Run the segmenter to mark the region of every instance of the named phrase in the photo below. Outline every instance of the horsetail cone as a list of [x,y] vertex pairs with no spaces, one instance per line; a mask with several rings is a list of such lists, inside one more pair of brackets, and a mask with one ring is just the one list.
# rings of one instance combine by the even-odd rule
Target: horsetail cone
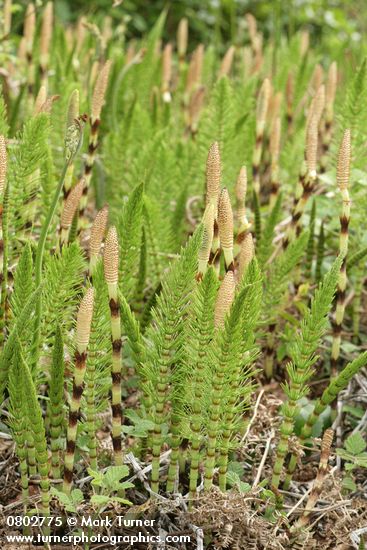
[[92,317],[93,313],[94,295],[94,290],[91,286],[87,291],[81,302],[78,312],[77,316],[76,331],[76,344],[77,350],[80,355],[85,353],[89,342],[91,326]]
[[325,86],[321,85],[317,91],[311,103],[307,119],[307,127],[314,116],[318,128],[325,106]]
[[253,187],[256,194],[258,195],[260,191],[260,174],[259,172],[261,159],[263,146],[264,133],[271,92],[271,85],[269,79],[265,78],[258,95],[256,109],[256,141],[254,150],[252,163],[253,181]]
[[111,322],[112,360],[112,367],[111,371],[112,379],[112,441],[114,450],[115,464],[119,465],[123,464],[123,458],[121,444],[122,422],[122,404],[121,389],[122,367],[122,341],[121,330],[120,303],[118,295],[118,277],[119,255],[119,246],[116,228],[113,225],[108,232],[105,244],[104,253],[104,267],[105,279],[108,287]]
[[41,31],[40,38],[40,58],[39,56],[40,65],[41,83],[47,87],[47,73],[49,61],[49,56],[50,44],[52,36],[53,18],[53,4],[50,0],[46,5],[43,15]]
[[45,103],[47,99],[47,90],[45,85],[42,85],[40,88],[36,98],[33,110],[33,114],[36,115],[42,112],[42,108]]
[[87,158],[84,167],[85,184],[79,212],[79,217],[81,221],[81,226],[85,226],[87,222],[84,218],[84,212],[87,205],[88,191],[90,185],[91,177],[96,155],[96,151],[98,146],[98,138],[101,112],[103,107],[106,93],[111,65],[111,61],[107,60],[101,70],[97,77],[93,92],[91,104],[91,113],[90,120],[91,128],[89,140]]
[[75,358],[75,367],[73,383],[73,391],[70,404],[68,425],[67,432],[67,442],[65,458],[63,492],[69,494],[71,490],[74,462],[78,418],[80,409],[81,399],[84,387],[84,379],[86,370],[87,350],[90,336],[94,302],[94,290],[91,286],[86,292],[80,304],[77,316],[75,341],[76,345]]
[[62,246],[67,240],[70,227],[73,221],[74,216],[78,208],[83,191],[84,185],[84,179],[82,178],[77,184],[70,192],[66,199],[61,216],[60,227],[60,242]]
[[170,85],[172,74],[172,44],[169,43],[165,45],[162,56],[162,95],[164,103],[171,103]]
[[216,328],[222,328],[224,325],[225,318],[231,307],[234,298],[235,292],[235,280],[234,275],[232,271],[228,271],[225,275],[220,287],[219,288],[215,305],[214,323]]
[[98,212],[93,223],[91,231],[89,247],[90,253],[90,265],[89,269],[90,273],[90,276],[93,276],[94,270],[96,266],[100,252],[102,241],[104,237],[107,225],[108,219],[108,206],[106,205]]
[[319,119],[316,113],[310,120],[309,125],[307,130],[306,143],[306,163],[309,177],[313,180],[316,178],[317,172],[317,158],[318,136],[318,125]]
[[178,26],[177,35],[177,48],[180,65],[184,62],[187,50],[188,40],[188,19],[184,17],[180,21]]
[[[66,120],[66,134],[68,133],[68,129],[72,127],[75,123],[79,116],[79,92],[76,88],[71,94],[69,100],[67,113]],[[63,196],[65,201],[69,193],[72,186],[73,175],[74,171],[74,166],[72,162],[68,167],[65,177],[63,188]]]
[[220,246],[218,226],[217,218],[218,202],[220,192],[221,170],[221,160],[218,142],[214,142],[209,149],[206,166],[206,204],[207,206],[211,204],[214,206],[214,229],[211,253],[209,263],[215,265],[217,273],[219,273],[220,251]]
[[234,271],[233,241],[233,214],[228,190],[225,187],[220,194],[218,204],[218,225],[220,244],[222,248],[224,256],[226,270]]
[[333,119],[334,109],[334,104],[336,92],[338,75],[337,68],[337,64],[335,61],[330,64],[326,85],[325,96],[325,122],[326,130],[329,130],[329,126],[331,125]]
[[221,172],[221,160],[220,155],[219,146],[218,142],[214,142],[210,147],[207,158],[206,169],[206,204],[213,204],[216,208],[220,192]]
[[339,252],[343,258],[339,275],[336,296],[336,303],[335,318],[333,324],[333,339],[331,357],[331,367],[332,375],[336,375],[340,351],[342,323],[344,318],[345,306],[345,295],[347,282],[346,265],[346,259],[348,250],[350,211],[350,205],[351,203],[348,189],[350,177],[351,153],[351,134],[348,128],[344,133],[339,150],[337,162],[337,173],[336,177],[338,186],[342,197],[342,210],[340,218],[340,231]]
[[308,123],[306,135],[305,160],[305,172],[302,170],[299,177],[299,184],[301,189],[301,193],[293,208],[292,213],[291,222],[282,241],[283,249],[286,249],[289,245],[301,231],[301,219],[308,201],[313,191],[317,174],[317,159],[318,137],[318,120],[316,116],[312,116]]
[[204,213],[203,220],[203,236],[201,245],[199,249],[198,256],[198,270],[196,278],[199,282],[206,273],[208,266],[212,244],[214,231],[214,205],[210,203],[207,207]]
[[244,275],[255,254],[254,244],[252,235],[249,231],[245,236],[242,242],[238,260],[239,262],[237,274],[237,279],[239,283]]
[[92,98],[91,109],[91,124],[93,125],[100,117],[105,98],[108,82],[111,65],[111,61],[107,60],[98,76],[94,89]]
[[219,70],[218,77],[219,79],[224,76],[228,76],[232,68],[235,51],[235,47],[233,45],[229,47],[224,56]]
[[250,224],[246,214],[246,198],[248,181],[247,178],[247,171],[246,166],[242,166],[239,173],[238,177],[236,181],[235,189],[236,203],[236,216],[235,214],[237,228],[236,231],[236,236],[234,250],[234,255],[236,259],[241,247],[242,242],[249,230],[251,224]]

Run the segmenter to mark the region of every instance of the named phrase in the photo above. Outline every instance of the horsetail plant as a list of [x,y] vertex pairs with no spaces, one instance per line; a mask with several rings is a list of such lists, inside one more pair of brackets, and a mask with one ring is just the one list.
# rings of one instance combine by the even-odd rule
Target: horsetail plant
[[309,121],[307,128],[305,158],[306,156],[305,166],[306,170],[300,174],[300,179],[301,193],[293,208],[291,221],[286,233],[282,241],[283,250],[287,248],[289,244],[301,230],[300,222],[309,198],[314,190],[317,174],[316,170],[317,164],[318,130],[318,126],[319,120],[317,115],[312,115]]
[[118,238],[116,229],[113,225],[109,230],[106,238],[104,252],[104,272],[108,290],[111,322],[112,362],[111,374],[112,378],[112,439],[115,465],[123,465],[123,457],[121,440],[122,426],[122,409],[121,384],[123,376],[122,363],[122,348],[121,319],[118,286],[119,248]]
[[24,397],[22,389],[23,379],[20,362],[17,361],[18,357],[15,353],[9,373],[9,385],[8,385],[10,400],[10,409],[11,415],[10,426],[16,446],[16,453],[18,458],[21,477],[23,512],[26,515],[29,502],[29,483],[27,457],[27,432],[26,409]]
[[327,472],[331,448],[334,436],[334,431],[329,428],[324,433],[321,444],[321,449],[319,465],[317,475],[312,486],[312,489],[307,500],[304,511],[297,521],[292,525],[291,530],[292,534],[296,533],[307,526],[309,522],[311,513],[314,508],[321,493]]
[[191,458],[189,478],[189,488],[191,502],[195,499],[197,492],[197,482],[199,473],[200,455],[200,447],[203,437],[202,399],[203,393],[208,376],[207,355],[207,350],[211,343],[214,332],[214,308],[216,299],[217,281],[217,277],[212,267],[209,267],[195,291],[192,309],[188,325],[188,339],[190,343],[190,365],[192,368],[192,379],[190,385],[190,389],[192,393],[191,417],[190,424]]
[[[38,401],[36,389],[29,369],[23,358],[19,340],[15,347],[14,364],[16,363],[20,369],[18,381],[22,380],[22,392],[23,394],[21,402],[26,403],[28,428],[32,435],[34,444],[37,467],[40,478],[41,504],[40,509],[41,515],[47,518],[50,516],[50,492],[49,469],[48,455],[45,428],[41,409]],[[46,522],[43,533],[47,536],[50,532],[50,528]]]
[[77,317],[75,343],[76,343],[75,360],[75,366],[73,382],[73,390],[69,408],[69,415],[67,433],[67,444],[65,457],[63,490],[66,494],[70,494],[72,485],[74,461],[76,444],[77,426],[81,400],[83,392],[84,380],[86,370],[87,350],[89,342],[94,301],[94,290],[91,286],[86,292],[80,304]]
[[61,478],[60,456],[61,450],[61,444],[60,440],[63,428],[63,422],[64,416],[63,412],[64,394],[64,359],[63,338],[59,324],[56,328],[52,358],[49,393],[50,400],[49,409],[50,438],[51,454],[52,452],[51,463],[52,477],[55,481]]
[[[45,220],[42,226],[41,232],[38,243],[36,252],[35,269],[35,287],[38,288],[42,282],[42,277],[43,259],[47,236],[56,210],[61,192],[63,188],[66,175],[68,169],[80,149],[82,143],[85,118],[82,116],[75,120],[73,124],[67,128],[65,139],[65,146],[64,153],[65,157],[63,168],[51,203]],[[33,370],[36,371],[38,360],[42,304],[42,294],[38,293],[35,309],[35,317],[33,347],[34,353],[33,366]]]
[[[190,295],[195,283],[195,275],[197,271],[197,261],[198,253],[202,240],[202,227],[195,233],[185,248],[179,260],[172,265],[171,269],[162,282],[162,289],[152,314],[154,323],[150,327],[146,336],[152,340],[152,347],[147,349],[145,361],[142,371],[145,379],[144,388],[145,393],[150,396],[153,407],[152,417],[154,424],[152,439],[152,458],[151,489],[154,493],[158,493],[159,485],[160,454],[163,441],[163,425],[171,415],[169,408],[170,395],[175,377],[178,373],[176,364],[180,359],[184,336],[184,316],[189,305]],[[176,457],[178,458],[179,442],[176,441]],[[175,475],[175,463],[170,470]]]
[[6,192],[7,164],[7,154],[5,137],[1,135],[0,138],[0,341],[3,341],[3,333],[5,321],[5,309],[6,305],[5,301],[6,291],[7,268],[6,254],[4,257],[4,246],[3,229],[5,224],[3,222],[4,200],[4,196]]
[[338,257],[315,292],[311,304],[303,318],[299,332],[296,332],[289,350],[290,360],[287,366],[287,372],[289,380],[283,387],[287,397],[287,401],[283,403],[282,408],[283,419],[280,428],[280,440],[277,447],[276,456],[271,482],[271,488],[278,489],[280,483],[284,462],[288,449],[289,438],[294,432],[294,421],[298,408],[297,402],[309,392],[308,382],[314,371],[313,365],[317,359],[316,351],[320,340],[326,330],[329,310],[336,290],[336,285],[342,259]]
[[[213,374],[212,387],[208,415],[208,437],[204,469],[204,489],[209,490],[213,482],[218,433],[220,424],[220,416],[223,405],[222,401],[224,388],[226,381],[226,370],[229,365],[223,361],[223,357],[221,354]],[[228,271],[225,276],[218,291],[215,305],[214,318],[214,324],[216,328],[223,330],[223,349],[218,350],[224,354],[229,343],[225,339],[225,332],[229,331],[229,323],[225,327],[225,319],[231,308],[235,293],[235,279],[232,271]],[[231,324],[231,329],[234,328],[238,329],[240,325],[237,318],[236,322]]]
[[345,295],[347,280],[347,276],[346,271],[349,234],[350,210],[350,196],[348,191],[350,176],[351,152],[351,137],[350,130],[345,130],[338,154],[337,171],[337,182],[342,198],[342,210],[340,218],[340,232],[339,253],[343,259],[340,269],[336,299],[335,318],[333,322],[333,337],[330,366],[331,370],[332,377],[337,373],[338,363],[340,353],[342,322],[343,322],[345,307]]
[[[355,359],[346,365],[342,371],[334,378],[329,383],[318,400],[317,400],[313,409],[302,428],[300,435],[300,443],[305,444],[306,442],[312,435],[313,428],[320,417],[320,416],[326,409],[338,396],[341,391],[346,388],[351,380],[367,363],[367,352],[363,352]],[[297,465],[297,457],[293,454],[288,465],[287,474],[284,485],[285,490],[288,488]]]
[[91,104],[90,129],[90,133],[87,158],[84,167],[84,178],[85,183],[79,213],[79,218],[82,223],[81,228],[85,225],[84,212],[87,204],[88,192],[92,174],[92,170],[95,162],[96,152],[98,145],[98,141],[99,129],[101,121],[100,119],[101,113],[104,103],[108,82],[111,65],[111,61],[107,61],[98,75],[96,83],[94,87]]

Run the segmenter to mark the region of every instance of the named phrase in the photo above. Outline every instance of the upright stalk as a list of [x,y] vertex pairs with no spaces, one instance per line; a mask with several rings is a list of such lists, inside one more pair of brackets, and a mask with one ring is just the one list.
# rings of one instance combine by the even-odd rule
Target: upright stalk
[[339,254],[344,258],[340,270],[336,298],[335,318],[333,321],[333,337],[330,366],[331,366],[331,376],[335,376],[337,372],[340,353],[342,323],[344,318],[345,306],[345,295],[347,280],[346,267],[348,247],[350,212],[350,205],[351,203],[348,189],[350,176],[351,150],[351,137],[350,130],[345,130],[339,152],[337,166],[337,183],[342,196],[342,210],[340,218],[340,231]]
[[114,453],[115,465],[123,465],[123,457],[121,440],[122,428],[122,400],[121,393],[122,371],[122,342],[121,327],[120,304],[118,289],[119,246],[116,228],[112,226],[108,232],[105,244],[104,257],[104,266],[105,278],[108,288],[110,312],[111,316],[112,364],[111,374],[112,378],[112,440]]
[[64,475],[63,490],[66,494],[70,494],[72,486],[72,482],[75,452],[77,431],[77,426],[80,407],[84,386],[84,379],[86,370],[87,350],[89,342],[92,317],[93,316],[94,294],[94,289],[90,287],[81,301],[77,317],[76,334],[76,342],[75,361],[73,385],[73,391],[69,409],[69,415],[67,433],[67,439],[64,470]]

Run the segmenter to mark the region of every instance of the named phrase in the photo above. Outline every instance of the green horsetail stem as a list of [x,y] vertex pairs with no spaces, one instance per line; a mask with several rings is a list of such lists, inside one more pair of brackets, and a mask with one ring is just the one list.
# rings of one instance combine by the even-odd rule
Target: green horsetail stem
[[214,265],[217,274],[219,274],[220,264],[220,245],[218,223],[218,203],[220,191],[221,171],[221,162],[219,146],[217,142],[214,142],[209,149],[206,166],[206,205],[213,205],[214,209],[214,216],[213,235],[211,251],[209,262],[210,265]]
[[67,439],[64,469],[64,474],[63,491],[67,494],[71,493],[74,462],[78,419],[84,386],[84,379],[86,370],[87,350],[89,342],[94,301],[94,290],[91,286],[86,292],[80,304],[77,317],[76,332],[76,340],[75,363],[73,383],[73,391],[69,409],[69,415],[67,433]]
[[201,281],[207,271],[210,255],[214,233],[214,204],[209,204],[206,209],[203,216],[203,238],[202,243],[199,249],[198,256],[198,269],[196,277],[197,281]]
[[259,196],[260,190],[260,165],[262,153],[265,127],[271,91],[271,85],[269,79],[265,78],[258,94],[256,110],[256,141],[253,154],[252,165],[253,185],[253,189],[257,196]]
[[5,194],[9,195],[6,189],[7,165],[7,154],[5,137],[0,134],[0,344],[3,340],[4,336],[6,301],[7,264],[7,256],[4,252],[4,245],[8,238],[4,237],[4,233],[7,233],[7,223],[4,223],[4,219],[3,215],[4,211],[4,206],[5,198]]
[[226,271],[234,271],[233,237],[233,214],[229,194],[227,189],[223,188],[220,194],[218,204],[218,226],[220,245],[223,252]]
[[316,210],[316,202],[313,198],[312,204],[309,223],[309,239],[307,244],[306,253],[305,272],[305,276],[307,280],[311,280],[312,272],[312,266],[314,255],[314,246],[315,232]]
[[61,442],[60,440],[63,427],[64,415],[63,411],[64,397],[64,354],[62,333],[59,325],[57,325],[55,334],[52,358],[51,373],[49,388],[49,393],[50,403],[49,407],[50,417],[50,440],[52,457],[51,458],[52,479],[61,479],[60,460]]
[[334,436],[334,431],[330,428],[324,432],[321,444],[321,451],[319,465],[317,475],[306,503],[304,510],[299,518],[291,528],[291,533],[294,534],[305,528],[308,524],[313,510],[321,493],[328,468],[328,463],[332,444]]
[[[69,167],[72,163],[82,144],[85,117],[82,116],[74,121],[73,125],[68,127],[65,137],[65,159],[63,167],[48,213],[42,226],[36,252],[35,267],[35,287],[38,288],[42,282],[42,277],[43,259],[46,242],[51,223],[56,211],[60,195],[63,187],[66,174]],[[33,370],[35,371],[37,367],[39,355],[39,346],[42,306],[42,294],[38,293],[35,308],[34,334],[33,339]]]
[[356,342],[360,342],[360,325],[362,309],[362,295],[364,280],[364,266],[358,266],[356,269],[356,276],[354,288],[354,295],[352,316],[353,330],[353,338]]
[[246,166],[242,166],[235,184],[236,208],[236,216],[235,214],[236,222],[236,237],[234,247],[234,255],[236,259],[240,251],[242,242],[249,231],[251,225],[248,220],[246,213],[246,205],[247,181],[247,171]]
[[334,110],[334,106],[337,84],[338,74],[337,67],[337,63],[334,61],[329,68],[326,85],[325,100],[325,113],[323,122],[322,143],[322,156],[320,160],[320,172],[323,173],[326,171],[328,164],[328,155],[332,139],[333,131]]
[[90,257],[89,260],[89,277],[92,279],[97,265],[100,253],[101,245],[106,230],[108,219],[108,206],[106,205],[98,212],[92,225],[89,246]]
[[49,54],[52,36],[53,24],[53,2],[49,1],[46,5],[43,15],[42,22],[40,37],[40,42],[39,46],[40,50],[39,59],[39,63],[40,77],[41,85],[47,88],[48,78]]
[[111,370],[112,382],[112,439],[115,465],[123,465],[123,458],[121,438],[122,430],[122,400],[121,393],[122,371],[122,345],[121,322],[120,305],[118,289],[119,244],[117,232],[116,228],[113,226],[109,229],[105,243],[104,256],[104,267],[105,279],[108,287],[109,301],[111,320],[112,366]]
[[351,136],[349,128],[344,133],[338,156],[337,167],[337,183],[341,193],[342,199],[342,210],[340,218],[340,231],[339,254],[344,258],[340,269],[336,299],[335,318],[333,321],[333,337],[330,366],[331,368],[331,375],[335,376],[337,372],[340,353],[342,323],[344,318],[345,306],[345,297],[347,281],[346,266],[347,262],[348,242],[349,237],[350,205],[351,203],[348,189],[350,177],[351,151]]
[[191,459],[189,477],[189,492],[191,501],[195,499],[197,492],[197,484],[200,460],[200,447],[202,440],[202,434],[201,432],[203,419],[202,404],[202,394],[205,382],[205,377],[207,370],[207,351],[213,337],[214,327],[214,309],[216,297],[217,278],[213,268],[209,268],[196,290],[195,299],[195,323],[192,346],[195,351],[195,364],[193,370],[193,377],[192,381],[193,393],[192,414],[190,423]]
[[307,203],[313,191],[317,176],[316,168],[317,160],[318,132],[318,120],[316,116],[313,116],[309,122],[307,130],[306,141],[306,161],[304,167],[301,172],[299,182],[301,189],[301,196],[297,199],[292,211],[291,220],[290,224],[282,241],[283,250],[287,248],[290,242],[292,242],[300,232],[301,228],[301,220]]
[[282,404],[282,414],[283,418],[280,428],[280,437],[276,452],[276,457],[270,486],[278,490],[285,460],[288,450],[289,439],[294,431],[295,418],[299,409],[298,401],[309,392],[308,381],[313,373],[313,365],[316,360],[315,352],[319,345],[319,341],[325,332],[327,324],[327,317],[335,292],[336,282],[342,259],[338,257],[315,292],[310,305],[304,317],[299,333],[295,334],[293,345],[290,351],[291,360],[287,367],[289,382],[283,386],[288,399]]
[[[40,508],[41,514],[46,517],[50,516],[50,492],[49,469],[48,454],[45,429],[41,408],[38,401],[36,390],[30,371],[22,356],[20,349],[18,342],[18,356],[23,382],[22,386],[23,390],[23,398],[27,405],[27,412],[28,420],[34,442],[37,466],[40,479],[41,503]],[[43,531],[46,536],[50,533],[50,527],[44,527]]]
[[[228,388],[228,393],[223,414],[223,425],[220,436],[218,464],[219,468],[219,487],[225,493],[227,483],[228,461],[232,435],[234,430],[235,421],[239,411],[239,404],[242,412],[249,404],[248,397],[253,387],[251,376],[253,372],[251,365],[253,358],[252,354],[248,350],[244,351],[243,336],[237,349],[233,346],[231,352],[233,362],[226,377],[226,384]],[[237,315],[237,325],[231,329],[231,338],[235,339],[234,331],[241,335],[245,332],[246,346],[252,346],[254,339],[254,330],[260,310],[258,306],[261,297],[262,281],[255,261],[252,265],[257,280],[252,279],[250,284],[246,284],[249,279],[245,276],[243,287],[237,298],[237,304],[240,303],[240,309]]]
[[9,382],[10,410],[12,415],[11,428],[14,440],[16,445],[15,448],[19,463],[21,478],[22,497],[23,507],[23,513],[26,514],[29,500],[29,489],[26,442],[27,444],[27,435],[26,408],[22,390],[23,380],[19,358],[19,352],[17,353],[18,347],[17,347],[9,374]]
[[[308,417],[302,429],[300,436],[300,443],[305,444],[307,439],[309,439],[312,435],[313,428],[326,408],[336,399],[341,391],[346,388],[351,380],[367,363],[367,352],[364,352],[346,366],[335,378],[331,380],[319,399],[316,402],[313,410]],[[285,481],[284,488],[288,488],[292,479],[297,463],[297,457],[293,454],[288,466],[287,476]]]
[[89,188],[98,145],[98,138],[100,123],[100,118],[107,88],[110,69],[111,65],[111,61],[106,61],[97,78],[93,93],[91,105],[90,128],[90,133],[87,158],[84,167],[84,172],[83,174],[85,183],[79,211],[79,219],[81,223],[80,229],[86,224],[86,220],[84,218],[84,212],[87,205],[88,195]]
[[[222,394],[226,381],[225,377],[226,369],[225,353],[226,349],[220,349],[220,356],[217,367],[214,371],[213,375],[211,401],[209,407],[209,418],[207,431],[208,437],[204,470],[204,487],[206,491],[211,488],[213,481],[216,453],[217,441],[220,423],[220,416],[222,401]],[[219,289],[215,306],[214,321],[216,329],[224,330],[225,320],[234,299],[235,289],[235,281],[233,271],[228,271],[225,276]]]
[[322,221],[320,227],[317,243],[316,254],[315,277],[315,282],[318,283],[321,281],[322,275],[322,266],[324,257],[325,247],[324,221]]

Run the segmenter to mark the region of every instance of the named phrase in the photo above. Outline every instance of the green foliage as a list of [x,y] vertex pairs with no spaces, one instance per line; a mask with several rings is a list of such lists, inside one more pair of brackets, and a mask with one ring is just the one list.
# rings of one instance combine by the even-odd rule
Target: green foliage
[[366,453],[367,444],[360,432],[355,432],[348,436],[349,437],[345,440],[344,449],[337,449],[337,455],[345,461],[344,467],[346,474],[343,480],[343,487],[349,491],[355,491],[357,488],[352,476],[352,471],[358,468],[367,468],[367,451]]
[[271,321],[273,317],[277,316],[277,311],[286,292],[287,287],[289,283],[289,278],[290,274],[302,258],[308,241],[309,235],[305,230],[296,240],[290,243],[286,250],[279,254],[270,267],[268,275],[265,281],[265,285],[263,303],[263,315],[267,321]]
[[136,285],[136,278],[138,274],[139,257],[141,240],[142,220],[143,196],[143,184],[139,184],[133,191],[128,200],[125,204],[118,223],[118,230],[120,246],[120,273],[121,289],[124,295],[127,299],[131,298]]

